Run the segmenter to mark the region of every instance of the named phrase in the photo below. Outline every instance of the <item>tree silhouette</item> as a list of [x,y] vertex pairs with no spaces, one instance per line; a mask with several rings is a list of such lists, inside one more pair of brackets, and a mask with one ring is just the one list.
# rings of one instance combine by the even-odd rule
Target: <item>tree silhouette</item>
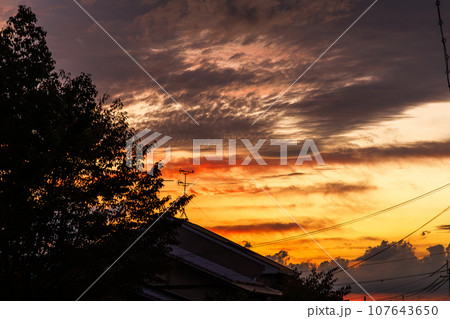
[[302,276],[300,271],[296,277],[287,276],[279,288],[284,295],[279,299],[292,301],[296,300],[319,301],[340,301],[345,299],[343,298],[351,292],[351,286],[345,286],[335,290],[334,285],[337,280],[334,276],[334,274],[337,269],[333,269],[328,271],[317,271],[314,267],[308,276]]
[[[0,31],[0,288],[1,299],[75,299],[146,229],[171,205],[171,197],[160,197],[159,191],[164,186],[160,171],[156,166],[152,177],[125,166],[125,143],[133,134],[127,123],[127,118],[120,100],[107,105],[107,96],[97,97],[97,91],[88,73],[73,77],[63,71],[55,72],[55,62],[46,43],[46,32],[36,24],[36,17],[29,7],[20,6],[17,14],[9,19],[5,28]],[[168,244],[174,243],[174,230],[178,222],[172,217],[183,208],[192,197],[184,196],[173,204],[161,220],[84,296],[88,299],[123,299],[139,283],[156,280],[155,274],[161,270]]]

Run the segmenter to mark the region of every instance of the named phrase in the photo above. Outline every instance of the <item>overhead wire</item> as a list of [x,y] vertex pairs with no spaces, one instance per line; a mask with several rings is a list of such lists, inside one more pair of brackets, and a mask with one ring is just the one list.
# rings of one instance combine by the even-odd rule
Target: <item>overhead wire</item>
[[[416,274],[401,276],[384,278],[371,280],[363,281],[357,281],[361,284],[372,283],[387,281],[403,279],[417,277],[428,275],[432,275],[433,274],[446,272],[446,270],[435,272],[429,272]],[[352,282],[347,282],[345,283],[337,283],[336,286],[340,286],[351,285],[356,284]]]
[[[376,265],[388,263],[398,262],[400,261],[411,260],[415,259],[419,260],[420,259],[415,256],[411,257],[403,258],[396,259],[379,261],[380,262],[365,263],[359,266],[359,267]],[[443,255],[448,253],[444,251],[443,252],[433,253],[430,254],[424,257],[429,257],[437,255]]]
[[449,56],[447,50],[446,43],[446,39],[444,35],[443,26],[443,21],[441,16],[440,5],[441,4],[440,0],[437,0],[435,3],[437,8],[438,20],[438,22],[440,30],[441,40],[443,47],[444,56],[445,62],[445,70],[448,88],[450,92],[450,83],[449,72],[450,74],[449,67]]
[[[442,283],[442,276],[441,276],[439,277],[438,277],[432,282],[428,284],[424,287],[410,291],[410,292],[403,293],[383,299],[380,300],[395,300],[400,298],[404,299],[405,297],[409,297],[418,294],[422,293],[435,287],[441,283],[437,281],[441,280]],[[408,282],[408,283],[396,286],[384,291],[384,292],[389,291],[421,281],[426,280],[433,277],[434,275],[439,274],[440,274],[447,271],[446,270],[441,270],[448,265],[444,264],[431,273],[416,274],[408,276],[404,276],[402,279],[408,278],[413,276],[418,277],[416,276],[424,275],[428,274],[428,276],[424,278],[421,278],[412,282]],[[401,279],[397,277],[396,279]]]
[[[324,232],[345,226],[365,220],[393,210],[401,207],[431,195],[444,189],[450,186],[450,182],[446,184],[427,192],[413,198],[400,203],[378,211],[373,213],[368,214],[348,221],[331,226],[309,232],[309,236],[312,235]],[[301,239],[307,237],[308,234],[298,234],[300,235],[291,236],[278,239],[270,241],[254,244],[251,248],[257,248],[265,246],[293,240]]]
[[439,277],[432,282],[432,283],[425,287],[416,291],[415,291],[408,293],[402,295],[404,299],[413,297],[414,296],[418,296],[414,299],[419,299],[436,291],[444,285],[448,280],[447,278]]
[[449,206],[434,216],[425,223],[413,231],[408,234],[398,241],[392,243],[383,249],[361,260],[360,261],[345,268],[345,270],[356,267],[357,266],[364,262],[373,258],[379,255],[394,246],[398,244],[400,244],[406,239],[427,225],[433,221],[446,212],[450,209],[450,206]]

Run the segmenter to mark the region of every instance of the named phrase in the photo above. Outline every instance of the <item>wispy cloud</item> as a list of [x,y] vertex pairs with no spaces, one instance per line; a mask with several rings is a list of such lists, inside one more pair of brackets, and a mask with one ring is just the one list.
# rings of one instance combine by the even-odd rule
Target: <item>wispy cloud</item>
[[[277,233],[294,232],[298,232],[298,225],[295,223],[264,222],[266,223],[239,224],[229,225],[220,225],[209,228],[220,233],[238,233],[242,234],[251,233]],[[305,227],[312,229],[333,225],[334,220],[330,219],[326,219],[306,217],[299,217]]]

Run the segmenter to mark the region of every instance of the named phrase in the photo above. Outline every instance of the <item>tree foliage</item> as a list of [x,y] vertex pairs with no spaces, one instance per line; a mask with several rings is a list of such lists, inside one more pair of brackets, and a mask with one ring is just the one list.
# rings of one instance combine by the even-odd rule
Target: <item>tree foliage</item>
[[297,277],[286,277],[283,284],[281,285],[280,289],[283,293],[282,300],[288,300],[295,301],[293,300],[314,301],[340,301],[345,299],[343,298],[351,292],[351,286],[345,286],[338,289],[334,289],[334,285],[337,280],[334,276],[335,269],[327,271],[317,271],[314,267],[308,276],[301,276],[301,272]]
[[140,173],[126,166],[124,148],[127,140],[133,135],[121,102],[117,99],[107,106],[107,97],[98,98],[97,90],[88,74],[73,77],[63,71],[55,72],[55,63],[46,42],[46,32],[36,24],[36,17],[29,7],[20,6],[17,14],[9,19],[5,28],[0,32],[0,288],[1,299],[75,299],[146,229],[168,208],[163,218],[86,294],[86,298],[98,299],[125,298],[123,293],[144,280],[154,280],[164,260],[167,245],[174,242],[174,228],[178,222],[173,217],[191,198],[186,196],[171,204],[171,197],[159,195],[164,183],[156,166],[153,176]]

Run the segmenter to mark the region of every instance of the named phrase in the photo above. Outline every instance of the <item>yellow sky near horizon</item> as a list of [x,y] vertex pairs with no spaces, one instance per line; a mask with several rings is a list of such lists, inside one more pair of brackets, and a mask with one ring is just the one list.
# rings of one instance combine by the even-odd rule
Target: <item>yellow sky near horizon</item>
[[[349,5],[349,11],[327,5],[329,12],[324,12],[317,3],[278,12],[269,21],[258,16],[248,22],[243,15],[229,21],[226,10],[211,11],[195,2],[188,14],[178,16],[179,5],[175,2],[154,10],[126,4],[104,10],[87,7],[111,33],[170,93],[175,95],[189,112],[217,124],[223,115],[233,115],[226,119],[238,124],[218,128],[216,134],[235,130],[242,117],[259,114],[271,99],[287,88],[362,11]],[[427,84],[433,77],[445,88],[441,45],[436,24],[418,20],[417,16],[405,11],[403,20],[399,22],[395,5],[387,2],[378,5],[330,50],[304,79],[298,82],[259,124],[266,125],[265,119],[273,119],[262,138],[291,135],[300,138],[307,129],[301,126],[309,120],[319,127],[331,128],[333,121],[352,121],[353,111],[362,109],[352,131],[344,127],[332,132],[345,132],[337,136],[323,136],[323,143],[338,143],[330,147],[393,147],[422,142],[445,142],[450,140],[450,102],[434,102],[443,100]],[[252,181],[253,177],[300,223],[309,231],[347,221],[405,201],[449,182],[450,157],[393,158],[347,162],[332,161],[323,167],[290,165],[246,166],[227,167],[213,162],[192,167],[191,145],[173,147],[171,163],[163,170],[163,177],[173,181],[167,181],[164,194],[179,195],[182,190],[176,183],[178,168],[193,168],[197,171],[188,180],[200,179],[192,189],[196,196],[186,209],[190,220],[215,231],[242,245],[245,241],[255,244],[303,233],[298,227],[284,227],[293,221]],[[123,97],[133,128],[155,123],[150,129],[165,133],[164,129],[176,127],[178,137],[195,126],[177,105],[168,103],[168,97],[98,28],[76,6],[57,3],[49,10],[31,1],[37,9],[39,20],[48,31],[48,41],[59,67],[77,74],[82,71],[92,73],[101,89],[110,89],[112,97]],[[315,236],[331,255],[349,259],[361,256],[369,246],[377,246],[382,240],[397,241],[449,205],[450,190],[446,189],[422,200],[373,218]],[[292,262],[329,260],[328,256],[308,238],[255,248],[257,252],[265,255],[284,250],[289,252]],[[435,227],[450,224],[450,214],[445,214],[423,229],[430,232],[422,236],[420,231],[410,238],[419,256],[427,255],[426,247],[437,244],[449,245],[449,233]],[[407,87],[417,104],[405,106],[402,101],[389,105],[389,98],[402,100],[402,87]],[[0,6],[2,22],[16,10],[17,1],[9,0]],[[370,103],[386,95],[384,102],[392,108],[384,112]],[[424,16],[423,3],[417,3],[402,9]],[[270,2],[262,2],[255,12],[264,13],[264,4],[271,8]],[[304,25],[299,16],[306,20],[317,15],[317,19]],[[419,87],[411,79],[421,81],[417,74],[424,75]],[[423,96],[412,91],[423,87]],[[322,112],[333,112],[321,121]],[[374,121],[364,125],[366,116]],[[253,106],[250,100],[255,97],[259,99]],[[436,39],[428,35],[435,31]],[[438,70],[430,61],[440,65]],[[271,228],[266,224],[278,224]],[[235,99],[245,100],[238,104]]]
[[[400,203],[448,183],[450,174],[450,159],[437,159],[427,158],[370,162],[350,163],[321,167],[283,166],[251,168],[239,166],[224,170],[220,165],[215,169],[211,162],[208,170],[199,168],[199,173],[189,176],[190,181],[200,178],[191,190],[197,195],[186,210],[191,221],[215,231],[240,244],[245,241],[256,244],[304,233],[299,227],[278,230],[251,228],[245,229],[244,225],[277,224],[288,224],[293,222],[253,181],[252,177],[269,192],[306,230],[311,231],[350,220]],[[423,224],[436,214],[450,205],[450,188],[395,210],[348,226],[318,234],[314,236],[332,256],[351,259],[361,256],[368,247],[376,246],[383,240],[396,241]],[[348,138],[360,147],[387,146],[397,143],[415,143],[423,141],[447,141],[450,135],[447,124],[450,120],[450,103],[435,103],[421,106],[408,111],[397,119],[383,122],[348,134]],[[329,260],[328,256],[308,238],[304,238],[251,249],[263,255],[273,254],[281,250],[288,251],[293,262]],[[437,229],[438,225],[450,224],[450,213],[446,213],[407,239],[415,246],[417,256],[423,257],[428,254],[425,248],[439,243],[446,246],[450,243],[448,232]],[[367,185],[367,189],[360,191],[338,192],[316,190],[317,185],[332,185],[338,183]],[[182,190],[173,182],[166,182],[166,191],[173,194]],[[168,170],[170,177],[176,179],[178,175],[172,171],[169,163]],[[303,172],[298,176],[282,176],[294,172]],[[232,225],[243,225],[239,230],[232,229]]]

